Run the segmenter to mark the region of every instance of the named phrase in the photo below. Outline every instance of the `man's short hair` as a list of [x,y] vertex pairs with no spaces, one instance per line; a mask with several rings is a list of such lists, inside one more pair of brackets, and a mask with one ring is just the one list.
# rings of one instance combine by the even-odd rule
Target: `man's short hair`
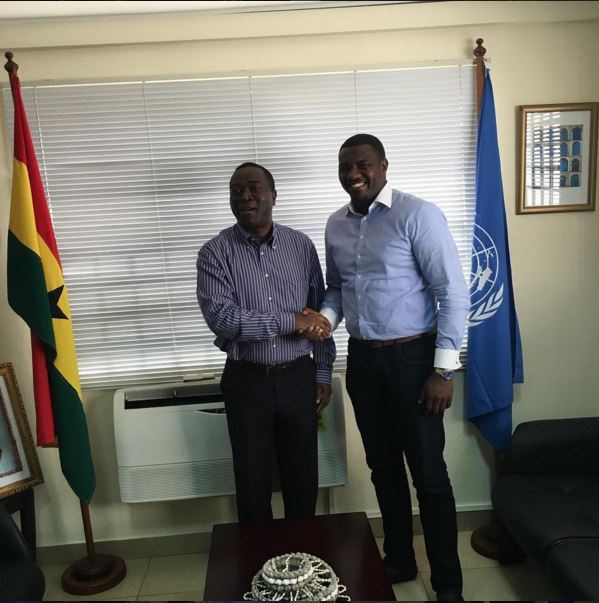
[[349,138],[341,145],[340,150],[344,148],[362,145],[369,145],[374,149],[381,161],[385,159],[386,155],[384,147],[381,141],[373,135],[363,133],[359,133]]
[[265,175],[270,187],[271,192],[275,192],[275,184],[274,179],[271,173],[268,169],[263,166],[253,162],[244,162],[235,168],[234,173],[241,169],[248,167],[257,168],[261,170]]

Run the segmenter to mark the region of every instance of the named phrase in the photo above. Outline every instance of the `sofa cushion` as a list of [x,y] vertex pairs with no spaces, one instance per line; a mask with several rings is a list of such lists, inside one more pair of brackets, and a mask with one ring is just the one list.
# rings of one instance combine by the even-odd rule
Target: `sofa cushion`
[[549,551],[545,565],[548,574],[563,596],[574,600],[599,601],[599,581],[597,577],[599,569],[599,539],[583,539],[579,540],[565,539],[553,545]]
[[524,552],[544,563],[550,546],[558,540],[569,537],[580,538],[599,538],[599,477],[589,476],[516,475],[512,474],[498,479],[493,490],[493,504],[502,521]]

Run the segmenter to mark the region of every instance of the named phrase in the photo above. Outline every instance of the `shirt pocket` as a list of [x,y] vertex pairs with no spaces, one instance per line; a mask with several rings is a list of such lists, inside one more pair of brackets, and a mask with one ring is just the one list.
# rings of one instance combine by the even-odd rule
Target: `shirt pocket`
[[274,285],[274,299],[277,310],[285,312],[300,312],[307,305],[309,288],[307,279],[293,276],[287,276],[272,282]]

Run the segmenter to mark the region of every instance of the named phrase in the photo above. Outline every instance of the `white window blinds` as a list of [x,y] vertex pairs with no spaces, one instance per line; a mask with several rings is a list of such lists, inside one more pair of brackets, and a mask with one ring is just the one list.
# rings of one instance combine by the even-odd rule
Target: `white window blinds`
[[[228,182],[234,168],[243,161],[257,161],[273,171],[278,192],[274,220],[306,232],[315,243],[324,267],[324,225],[329,214],[348,201],[337,180],[337,152],[344,139],[360,131],[378,135],[387,149],[390,184],[439,204],[446,214],[467,274],[470,269],[470,246],[474,207],[475,151],[475,97],[472,67],[452,66],[300,75],[23,87],[23,95],[54,224],[70,298],[81,380],[84,387],[103,387],[177,379],[189,372],[221,370],[226,357],[212,344],[214,338],[202,318],[195,296],[195,259],[200,246],[234,221],[228,203]],[[338,350],[337,367],[344,367],[347,337],[341,328],[335,334]],[[5,101],[12,134],[12,100],[5,90]]]

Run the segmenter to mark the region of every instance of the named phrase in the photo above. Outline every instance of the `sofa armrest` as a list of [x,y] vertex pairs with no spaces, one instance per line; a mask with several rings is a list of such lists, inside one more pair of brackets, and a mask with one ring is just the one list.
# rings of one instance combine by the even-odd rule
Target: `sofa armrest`
[[517,426],[501,464],[500,475],[517,474],[550,474],[599,475],[599,417],[584,418],[537,420],[523,423]]
[[0,547],[0,560],[21,560],[33,562],[33,556],[23,536],[4,505],[0,501],[0,542],[2,543]]

